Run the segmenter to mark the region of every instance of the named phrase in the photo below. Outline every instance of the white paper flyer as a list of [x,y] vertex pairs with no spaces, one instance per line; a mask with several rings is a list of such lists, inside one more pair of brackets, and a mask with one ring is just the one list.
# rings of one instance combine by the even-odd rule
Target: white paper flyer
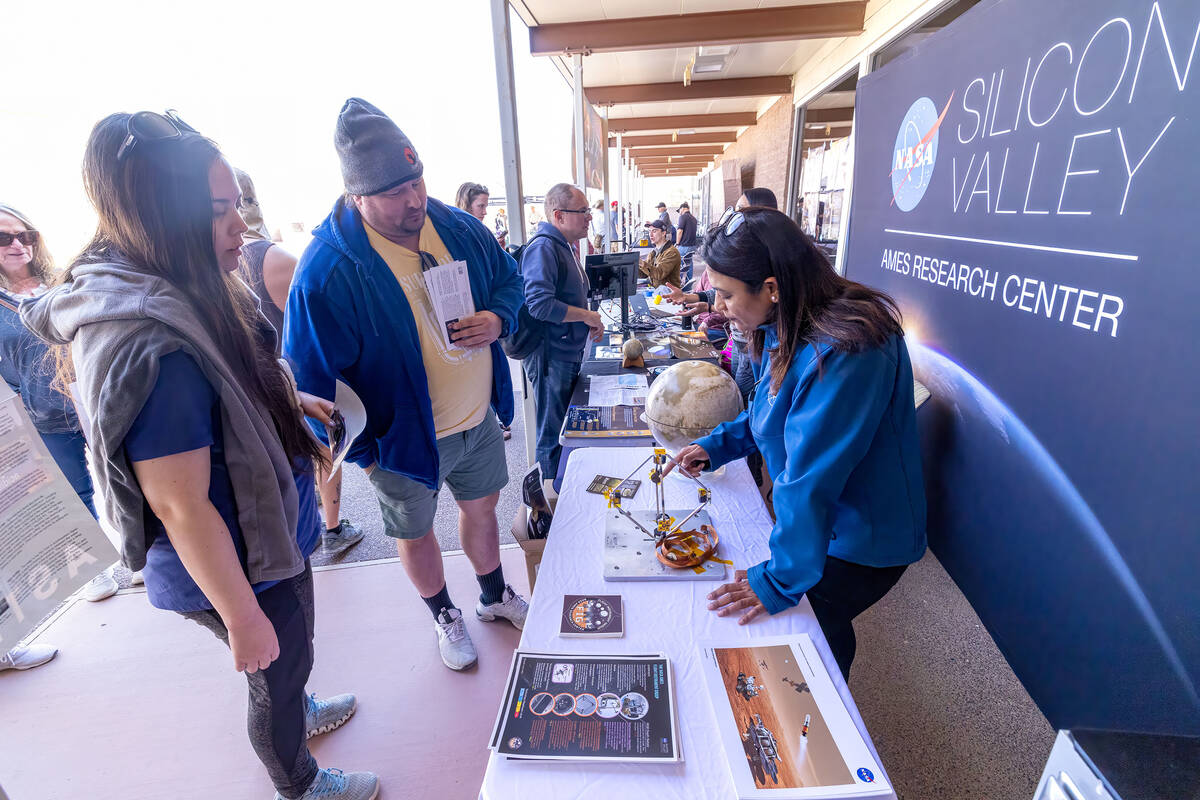
[[95,576],[119,559],[119,555],[56,464],[30,420],[20,398],[6,384],[0,383],[0,653],[13,647],[61,603]]

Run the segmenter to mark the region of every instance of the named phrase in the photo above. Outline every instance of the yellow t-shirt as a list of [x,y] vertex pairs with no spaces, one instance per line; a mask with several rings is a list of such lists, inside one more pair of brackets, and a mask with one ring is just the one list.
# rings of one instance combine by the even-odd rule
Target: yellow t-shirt
[[[364,222],[364,227],[371,245],[393,272],[407,299],[417,324],[423,363],[427,377],[436,435],[438,439],[478,426],[483,420],[490,404],[493,375],[491,347],[467,350],[447,348],[427,292],[419,254],[387,239]],[[419,238],[420,249],[431,254],[440,265],[454,260],[427,216]]]

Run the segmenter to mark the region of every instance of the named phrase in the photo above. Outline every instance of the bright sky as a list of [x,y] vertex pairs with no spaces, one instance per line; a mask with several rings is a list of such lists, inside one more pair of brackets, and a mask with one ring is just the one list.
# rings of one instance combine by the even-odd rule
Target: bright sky
[[[430,195],[451,203],[461,181],[478,181],[501,193],[502,161],[490,12],[485,0],[299,2],[256,0],[181,3],[146,0],[43,0],[6,5],[3,23],[6,33],[0,52],[8,78],[0,114],[0,199],[32,217],[60,265],[72,257],[94,230],[94,216],[81,187],[80,164],[91,126],[113,111],[177,109],[184,120],[218,143],[231,162],[253,176],[270,229],[303,223],[305,234],[326,215],[343,187],[332,141],[336,115],[347,96],[361,96],[381,108],[408,134],[424,163]],[[549,60],[529,57],[527,28],[511,14],[525,194],[541,194],[553,183],[570,179],[571,90]]]

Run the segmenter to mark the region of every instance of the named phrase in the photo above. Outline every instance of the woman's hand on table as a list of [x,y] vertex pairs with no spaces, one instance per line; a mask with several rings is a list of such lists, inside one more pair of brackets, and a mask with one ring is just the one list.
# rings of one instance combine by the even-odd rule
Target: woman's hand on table
[[693,478],[698,477],[701,472],[710,462],[710,457],[703,447],[696,444],[691,444],[681,449],[677,455],[668,462],[663,471],[664,477],[677,467],[685,474]]
[[722,585],[707,596],[709,610],[715,610],[718,616],[728,616],[744,611],[738,621],[740,625],[745,625],[767,612],[761,601],[750,586],[746,570],[735,570],[734,582]]

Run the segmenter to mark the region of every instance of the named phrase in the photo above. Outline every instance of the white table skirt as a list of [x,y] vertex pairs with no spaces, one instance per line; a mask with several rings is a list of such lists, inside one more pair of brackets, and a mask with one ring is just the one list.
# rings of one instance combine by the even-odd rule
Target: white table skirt
[[[706,609],[706,594],[720,584],[713,581],[658,581],[606,582],[602,575],[605,498],[585,492],[596,473],[622,478],[652,451],[648,448],[590,448],[577,449],[571,455],[520,644],[523,650],[578,653],[666,654],[671,660],[676,690],[683,762],[651,766],[645,764],[511,761],[491,753],[480,796],[488,800],[608,800],[625,797],[665,800],[727,799],[735,797],[730,770],[716,731],[716,722],[703,678],[696,642],[749,643],[756,637],[809,633],[850,715],[878,761],[877,754],[806,598],[795,608],[739,627],[736,616],[723,618]],[[766,559],[772,522],[744,460],[729,464],[720,478],[710,475],[700,478],[714,491],[709,510],[720,537],[720,556],[742,569]],[[623,638],[578,639],[558,637],[563,594],[622,594],[627,632]],[[672,475],[666,480],[667,507],[693,509],[697,502],[694,482]],[[644,481],[636,496],[623,502],[624,508],[653,508],[654,489],[644,473],[634,476]],[[894,792],[879,797],[895,799]]]

